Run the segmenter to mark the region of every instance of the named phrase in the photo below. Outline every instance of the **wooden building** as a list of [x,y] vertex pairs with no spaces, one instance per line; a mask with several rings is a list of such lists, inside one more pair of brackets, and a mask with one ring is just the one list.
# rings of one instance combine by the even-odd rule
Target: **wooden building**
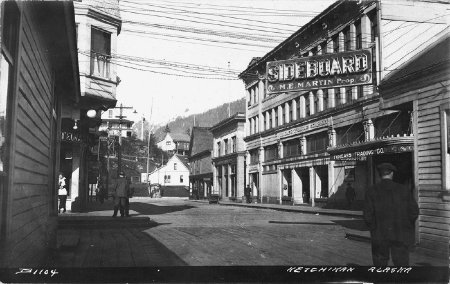
[[236,114],[214,125],[210,130],[214,136],[213,145],[213,156],[212,160],[213,168],[214,193],[218,193],[222,200],[241,202],[244,198],[245,178],[245,171],[246,163],[245,158],[246,154],[244,138],[245,134],[245,113],[236,113]]
[[175,133],[167,132],[157,143],[158,148],[159,148],[166,152],[170,154],[175,154],[185,156],[189,156],[190,142],[191,139],[188,134],[180,133]]
[[99,135],[98,128],[101,122],[101,113],[116,105],[116,88],[120,81],[117,76],[116,64],[112,61],[112,57],[117,53],[117,39],[121,29],[121,21],[118,1],[94,0],[74,1],[75,15],[75,22],[77,33],[77,41],[81,97],[78,104],[62,104],[62,122],[61,126],[63,135],[60,157],[61,171],[67,179],[68,189],[67,209],[75,211],[83,211],[88,201],[88,188],[97,183],[108,184],[108,166],[104,157],[106,152],[106,141],[99,144]]
[[189,152],[190,154],[189,158],[190,168],[189,180],[190,190],[190,199],[204,199],[209,198],[214,191],[213,184],[212,158],[211,154],[213,147],[213,136],[209,128],[195,126],[192,128]]
[[337,1],[264,56],[260,58],[253,58],[246,70],[240,74],[247,92],[246,129],[247,159],[246,177],[257,195],[260,202],[287,204],[309,203],[313,206],[345,207],[345,188],[350,185],[356,189],[357,201],[352,209],[360,209],[366,188],[379,180],[376,165],[389,160],[400,169],[394,180],[415,188],[414,163],[415,133],[411,120],[413,108],[389,109],[380,108],[380,98],[378,87],[385,77],[438,40],[441,35],[446,33],[448,26],[442,13],[449,6],[444,3],[397,1],[382,1]]
[[0,255],[1,267],[37,267],[44,265],[50,249],[56,246],[57,204],[57,183],[58,179],[61,117],[62,104],[72,105],[80,102],[79,72],[78,68],[75,21],[73,4],[69,1],[1,1],[1,16],[0,93]]
[[449,251],[450,215],[450,81],[450,40],[448,32],[435,43],[390,74],[380,86],[380,92],[382,99],[381,108],[386,109],[411,109],[415,136],[414,143],[414,159],[415,163],[414,176],[420,211],[418,223],[418,235],[421,250],[429,254],[439,255],[448,259]]

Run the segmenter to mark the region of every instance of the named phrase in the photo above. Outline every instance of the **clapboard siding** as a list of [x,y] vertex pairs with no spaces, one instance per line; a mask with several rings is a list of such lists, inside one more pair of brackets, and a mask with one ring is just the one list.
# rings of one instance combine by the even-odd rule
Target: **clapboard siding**
[[449,231],[445,229],[438,229],[430,228],[423,226],[421,226],[421,232],[422,232],[429,235],[433,235],[445,237],[449,237]]
[[390,87],[381,93],[387,107],[406,102],[413,102],[416,123],[414,128],[415,148],[415,176],[420,212],[418,224],[418,240],[423,249],[431,253],[444,255],[448,256],[450,228],[450,204],[442,199],[445,192],[442,181],[444,177],[442,157],[443,151],[441,127],[442,127],[440,108],[443,103],[448,103],[450,97],[449,90],[450,82],[447,68],[442,68],[435,72],[431,72],[416,80],[405,80]]
[[51,140],[51,127],[53,94],[51,86],[53,85],[51,72],[52,68],[47,47],[43,45],[37,29],[39,25],[30,18],[27,10],[25,9],[22,18],[21,41],[19,45],[19,68],[16,97],[17,104],[16,109],[15,136],[11,138],[14,144],[12,182],[11,224],[9,233],[11,242],[10,249],[10,259],[20,259],[26,256],[37,255],[48,246],[47,233],[50,207],[49,186],[50,178],[55,166],[50,162],[51,154],[55,142]]
[[448,255],[450,214],[450,205],[442,200],[442,170],[441,119],[439,106],[446,100],[448,100],[448,91],[443,85],[448,86],[448,81],[442,81],[442,84],[438,83],[439,86],[434,85],[433,88],[427,88],[426,93],[421,90],[418,100],[418,132],[416,136],[417,140],[417,165],[419,197],[418,199],[420,211],[419,222],[419,229],[420,247],[431,254],[438,255]]
[[[41,63],[42,64],[36,65],[32,64],[32,68],[37,71],[35,76],[39,78],[39,83],[44,87],[48,93],[51,89],[51,68],[49,62],[48,54],[42,42],[40,37],[32,36],[38,32],[31,27],[35,25],[33,24],[30,25],[30,21],[27,16],[24,20],[24,34],[25,40],[23,41],[23,45],[26,46],[25,51],[27,54],[32,55],[33,61]],[[51,97],[50,92],[47,96],[51,102]]]
[[420,215],[419,217],[419,221],[428,222],[433,222],[437,223],[446,224],[450,225],[450,218],[439,217],[431,216]]
[[[427,216],[434,216],[441,217],[450,218],[450,212],[446,210],[434,210],[424,209],[420,209],[420,214]],[[435,209],[434,207],[433,209]]]

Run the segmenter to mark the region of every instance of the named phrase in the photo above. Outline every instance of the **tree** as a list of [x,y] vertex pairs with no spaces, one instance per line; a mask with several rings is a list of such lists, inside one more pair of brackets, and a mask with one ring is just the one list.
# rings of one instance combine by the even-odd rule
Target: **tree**
[[166,124],[164,131],[166,133],[170,133],[170,128],[168,124]]

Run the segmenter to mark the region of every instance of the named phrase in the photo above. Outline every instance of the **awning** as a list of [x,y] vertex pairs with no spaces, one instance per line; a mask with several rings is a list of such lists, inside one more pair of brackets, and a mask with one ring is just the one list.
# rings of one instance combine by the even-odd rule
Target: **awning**
[[336,161],[363,161],[367,159],[367,157],[387,154],[398,153],[412,152],[414,149],[414,138],[411,134],[410,136],[394,137],[390,137],[379,139],[372,141],[360,143],[344,146],[338,147],[328,148],[328,152],[330,155],[330,159]]

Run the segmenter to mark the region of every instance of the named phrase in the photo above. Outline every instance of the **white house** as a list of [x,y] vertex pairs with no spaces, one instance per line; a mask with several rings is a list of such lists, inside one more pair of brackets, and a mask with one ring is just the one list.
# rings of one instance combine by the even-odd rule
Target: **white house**
[[[166,164],[149,174],[149,181],[152,185],[157,183],[163,186],[189,186],[189,168],[186,159],[177,155],[173,155]],[[142,177],[142,181],[146,180],[145,175],[147,174],[143,172]]]
[[110,135],[126,137],[131,137],[133,132],[132,127],[134,121],[127,119],[133,114],[132,112],[133,110],[129,108],[121,108],[122,104],[118,104],[118,106],[114,108],[109,109],[101,115],[101,124],[98,131],[108,131]]
[[162,140],[160,140],[157,144],[158,148],[159,148],[166,152],[173,153],[180,155],[184,155],[182,156],[188,155],[190,138],[189,135],[181,133],[171,133],[167,132]]

